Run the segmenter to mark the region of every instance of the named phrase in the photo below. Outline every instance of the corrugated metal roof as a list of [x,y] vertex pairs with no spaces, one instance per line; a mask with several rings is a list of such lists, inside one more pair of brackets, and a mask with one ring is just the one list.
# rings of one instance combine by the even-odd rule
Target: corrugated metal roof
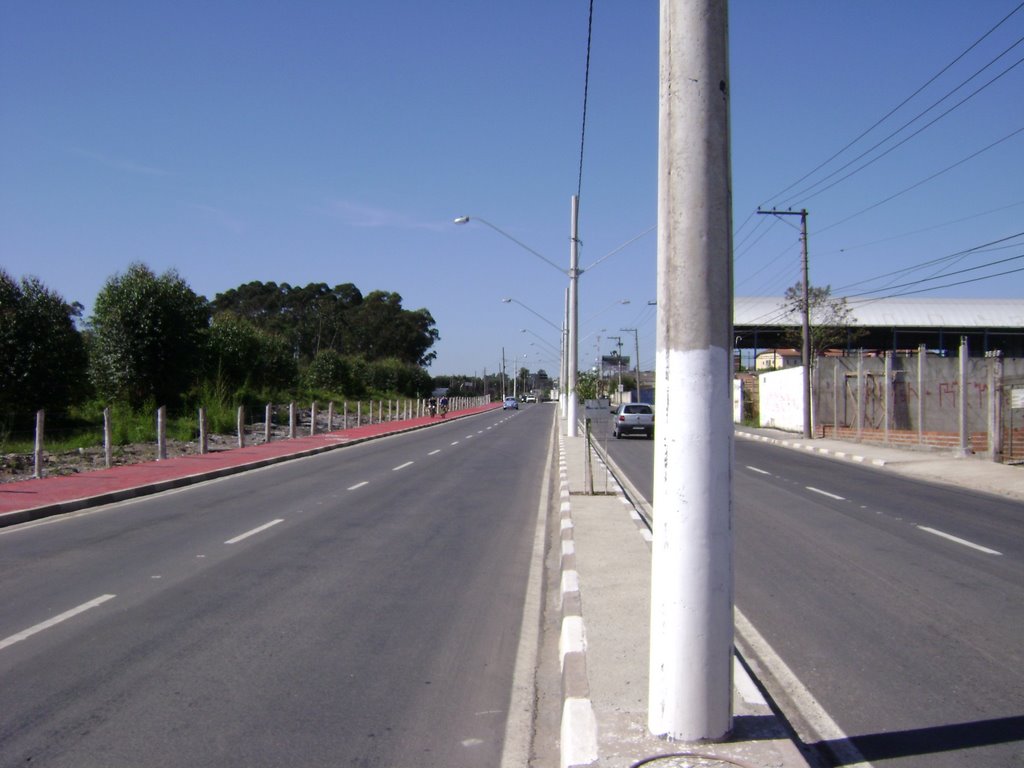
[[[1024,299],[894,298],[876,299],[849,299],[848,304],[852,310],[853,325],[868,327],[937,328],[1024,328]],[[734,302],[734,326],[791,326],[800,324],[799,314],[786,312],[783,308],[785,302],[782,297],[735,297]]]

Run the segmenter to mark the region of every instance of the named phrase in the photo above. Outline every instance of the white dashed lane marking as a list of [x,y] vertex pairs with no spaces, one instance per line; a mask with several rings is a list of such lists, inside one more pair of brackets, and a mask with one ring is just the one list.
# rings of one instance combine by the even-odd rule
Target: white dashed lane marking
[[982,552],[987,554],[998,555],[1003,555],[998,551],[969,541],[930,527],[918,525],[917,528],[921,530],[945,539]]
[[806,486],[806,489],[810,491],[827,497],[832,499],[837,500],[845,501],[845,498],[828,492],[811,486]]
[[263,525],[246,532],[224,542],[224,543],[229,545],[236,543],[256,534],[268,529],[273,526],[282,522],[283,522],[283,519],[276,519]]
[[69,610],[54,617],[8,637],[0,641],[0,650],[12,645],[46,629],[50,628],[90,609],[98,606],[116,597],[114,594],[103,595]]

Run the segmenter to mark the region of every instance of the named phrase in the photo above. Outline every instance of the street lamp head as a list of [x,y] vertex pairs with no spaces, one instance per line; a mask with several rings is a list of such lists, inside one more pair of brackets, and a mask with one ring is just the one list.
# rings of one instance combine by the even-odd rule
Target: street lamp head
[[453,220],[453,224],[464,224],[470,222],[470,216],[459,216]]
[[503,303],[510,303],[514,300],[511,298],[502,298],[501,301]]

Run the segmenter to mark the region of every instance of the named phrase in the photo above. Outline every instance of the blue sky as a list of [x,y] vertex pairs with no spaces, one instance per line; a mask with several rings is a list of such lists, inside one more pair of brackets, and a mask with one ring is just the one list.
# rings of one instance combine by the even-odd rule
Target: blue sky
[[[104,282],[134,261],[179,272],[196,292],[209,297],[248,281],[354,283],[365,293],[378,289],[401,293],[405,307],[430,309],[440,334],[433,374],[493,372],[502,358],[557,372],[557,332],[542,319],[560,324],[567,279],[547,264],[479,222],[455,227],[456,215],[479,216],[558,264],[568,266],[570,203],[579,179],[588,0],[333,2],[0,2],[0,265],[16,277],[32,275],[88,311]],[[739,0],[730,4],[731,92],[736,295],[780,295],[799,278],[798,221],[753,215],[759,205],[809,209],[811,282],[843,295],[931,289],[917,296],[1018,297],[1024,295],[1024,271],[963,282],[1024,267],[1022,237],[921,268],[926,263],[1024,231],[1024,131],[1024,44],[1024,12],[1018,0],[808,0],[774,3]],[[581,266],[633,242],[580,277],[581,367],[621,338],[625,355],[639,342],[641,366],[654,367],[656,267],[658,28],[658,3],[595,0],[580,208]],[[856,160],[1010,47],[1011,51],[904,131]],[[905,106],[820,171],[816,169],[978,43]],[[847,179],[842,178],[1007,71],[943,118]],[[825,184],[805,189],[852,160]]]

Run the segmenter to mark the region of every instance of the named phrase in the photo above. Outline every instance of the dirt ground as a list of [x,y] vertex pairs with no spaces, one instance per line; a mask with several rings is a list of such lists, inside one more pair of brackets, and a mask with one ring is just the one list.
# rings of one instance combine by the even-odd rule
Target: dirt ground
[[[63,476],[105,469],[104,447],[98,445],[69,452],[53,453],[43,450],[43,476]],[[31,479],[34,475],[34,459],[32,453],[0,454],[0,484]],[[153,442],[114,446],[112,453],[112,467],[157,460],[157,444]],[[184,442],[167,439],[167,458],[199,454],[198,441]],[[211,434],[208,438],[208,450],[213,451],[229,450],[238,446],[237,434]],[[265,426],[262,421],[246,425],[245,445],[258,445],[265,441]],[[297,411],[296,435],[308,435],[310,428],[310,410]],[[356,426],[356,417],[350,413],[345,421],[340,414],[334,414],[330,428],[334,430]],[[272,423],[271,440],[287,439],[289,432],[288,425]],[[317,433],[328,430],[328,413],[317,411]]]
[[[44,477],[63,476],[98,470],[106,468],[103,446],[94,446],[67,452],[53,453],[44,450],[42,468]],[[0,455],[0,484],[31,479],[34,475],[34,458],[32,453],[9,453]],[[153,461],[157,459],[157,444],[153,442],[114,446],[112,453],[112,467]],[[199,454],[199,441],[185,442],[167,439],[167,458]],[[208,450],[213,451],[229,450],[238,446],[237,435],[214,434],[208,437]],[[245,437],[246,445],[257,445],[264,442],[266,432],[262,423],[251,426]],[[270,437],[275,440],[287,438],[289,428],[274,426]],[[308,421],[304,428],[308,434]]]

